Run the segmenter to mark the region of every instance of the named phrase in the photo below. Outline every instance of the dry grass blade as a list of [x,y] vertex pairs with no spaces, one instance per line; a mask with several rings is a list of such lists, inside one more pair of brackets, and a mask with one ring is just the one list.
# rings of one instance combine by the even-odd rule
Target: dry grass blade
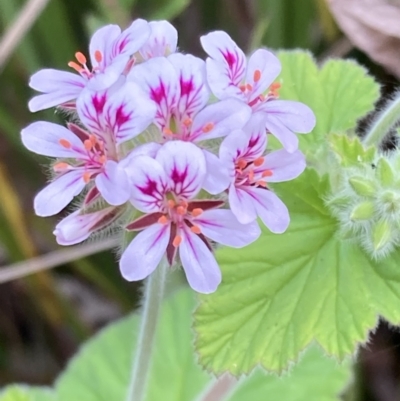
[[53,268],[73,261],[79,259],[107,250],[116,246],[118,241],[114,238],[95,243],[90,243],[65,249],[54,251],[42,256],[37,257],[1,268],[0,269],[0,284],[24,277],[28,275]]
[[28,0],[24,7],[20,12],[15,20],[4,34],[0,41],[0,72],[7,61],[22,39],[40,15],[43,10],[50,0]]

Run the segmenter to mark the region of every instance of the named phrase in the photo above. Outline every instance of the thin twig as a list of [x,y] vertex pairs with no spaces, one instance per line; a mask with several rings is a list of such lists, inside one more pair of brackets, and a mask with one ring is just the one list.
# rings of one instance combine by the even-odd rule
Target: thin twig
[[95,243],[90,243],[65,249],[54,251],[42,256],[37,257],[21,262],[16,263],[2,268],[0,268],[0,284],[24,277],[28,275],[53,268],[100,252],[111,248],[117,246],[117,241],[114,237],[109,239]]
[[50,0],[28,0],[25,5],[11,25],[5,33],[0,41],[0,72],[15,49],[40,15],[43,10]]

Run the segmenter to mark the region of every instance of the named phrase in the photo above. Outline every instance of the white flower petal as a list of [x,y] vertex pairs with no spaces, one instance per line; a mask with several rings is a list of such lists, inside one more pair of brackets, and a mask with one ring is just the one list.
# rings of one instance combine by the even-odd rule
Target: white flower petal
[[218,243],[235,248],[240,248],[253,242],[260,236],[261,231],[256,221],[246,224],[239,223],[232,212],[232,211],[224,209],[212,209],[203,212],[200,216],[193,220],[193,223],[200,227],[202,233],[207,237]]
[[53,215],[58,213],[70,203],[74,197],[80,193],[86,185],[83,179],[82,171],[73,170],[64,174],[52,182],[36,195],[34,202],[35,213],[39,216],[45,217]]
[[179,255],[188,281],[190,285],[195,291],[206,294],[214,292],[217,288],[221,281],[221,273],[218,265],[212,253],[201,239],[195,234],[188,229],[182,230],[182,241],[179,247]]
[[[77,158],[82,158],[86,153],[81,140],[74,134],[63,126],[49,122],[39,121],[31,124],[20,132],[23,145],[31,151],[45,156],[54,157]],[[70,147],[66,147],[69,143]]]
[[244,190],[231,185],[229,191],[229,204],[231,209],[233,213],[237,219],[241,224],[247,224],[257,219],[257,213],[252,196],[251,196]]
[[95,180],[96,186],[103,197],[108,203],[115,206],[120,205],[124,203],[129,200],[130,194],[130,188],[127,175],[124,170],[119,166],[117,162],[109,160],[104,167],[104,171],[96,176]]
[[215,195],[221,193],[228,188],[231,180],[228,171],[228,167],[215,155],[209,151],[203,150],[206,162],[206,166],[207,172],[205,180],[203,184],[203,188],[209,193]]
[[163,168],[169,179],[169,186],[175,193],[188,199],[193,198],[199,192],[203,185],[206,175],[206,162],[203,152],[195,145],[189,142],[185,142],[177,140],[168,142],[158,151],[156,159]]
[[165,253],[170,237],[170,224],[164,225],[157,223],[139,233],[132,241],[125,250],[122,255],[119,263],[122,276],[129,281],[135,281],[144,279],[156,269]]

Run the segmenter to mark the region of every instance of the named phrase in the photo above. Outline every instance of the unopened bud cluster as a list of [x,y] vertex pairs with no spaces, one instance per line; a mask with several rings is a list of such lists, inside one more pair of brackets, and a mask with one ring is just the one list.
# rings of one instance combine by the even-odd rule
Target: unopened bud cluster
[[344,238],[356,240],[374,259],[381,259],[386,256],[400,244],[400,178],[396,173],[400,168],[400,152],[396,151],[388,155],[379,154],[373,163],[365,164],[355,167],[344,168],[338,185],[327,200],[327,204],[335,217],[339,220],[341,232]]

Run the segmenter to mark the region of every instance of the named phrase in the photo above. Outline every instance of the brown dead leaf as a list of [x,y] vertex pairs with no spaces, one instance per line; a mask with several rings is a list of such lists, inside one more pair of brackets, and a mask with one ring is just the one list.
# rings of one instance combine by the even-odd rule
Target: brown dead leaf
[[343,31],[354,45],[364,51],[371,59],[385,67],[389,72],[400,78],[400,0],[326,0],[337,22]]

